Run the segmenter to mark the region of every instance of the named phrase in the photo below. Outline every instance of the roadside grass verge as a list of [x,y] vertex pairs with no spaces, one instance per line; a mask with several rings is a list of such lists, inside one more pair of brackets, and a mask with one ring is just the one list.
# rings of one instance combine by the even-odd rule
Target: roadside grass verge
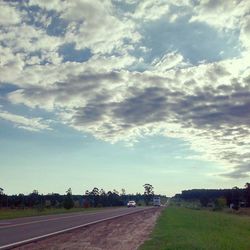
[[173,207],[169,207],[164,210],[159,218],[152,234],[151,235],[151,239],[145,242],[140,248],[140,250],[165,250],[170,249],[187,250],[191,249],[208,250],[250,250],[250,216],[241,216],[223,213],[221,212],[215,212],[200,210],[194,210],[185,208]]
[[86,212],[100,211],[105,209],[107,208],[73,208],[68,210],[63,208],[55,208],[39,210],[34,208],[33,209],[27,208],[23,209],[0,209],[0,220],[7,219],[11,219],[24,217],[39,216],[46,215],[61,214],[65,213],[82,212]]

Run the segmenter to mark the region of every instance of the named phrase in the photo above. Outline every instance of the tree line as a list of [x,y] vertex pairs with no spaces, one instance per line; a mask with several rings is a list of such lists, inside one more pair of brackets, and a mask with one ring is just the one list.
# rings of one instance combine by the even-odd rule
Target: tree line
[[185,190],[180,193],[182,194],[177,194],[173,197],[176,199],[181,199],[185,201],[200,201],[200,204],[205,207],[211,204],[211,203],[217,205],[215,204],[221,203],[222,206],[224,204],[231,207],[235,209],[240,209],[238,208],[242,206],[246,207],[250,207],[250,183],[246,183],[244,187],[244,188],[233,187],[232,189],[199,189]]
[[[75,207],[82,207],[86,208],[93,207],[103,207],[118,206],[122,206],[126,205],[129,200],[135,200],[138,206],[143,205],[150,205],[152,201],[154,195],[153,186],[150,184],[144,184],[144,193],[126,194],[125,188],[118,192],[117,190],[107,191],[107,193],[104,189],[95,187],[91,190],[86,190],[83,195],[74,195],[70,187],[65,194],[52,193],[44,195],[39,193],[38,190],[34,190],[28,195],[21,194],[15,195],[10,195],[4,194],[4,189],[0,187],[0,207],[17,208],[35,208],[39,209],[48,208],[63,208],[69,209]],[[160,195],[161,197],[166,198],[166,196]]]

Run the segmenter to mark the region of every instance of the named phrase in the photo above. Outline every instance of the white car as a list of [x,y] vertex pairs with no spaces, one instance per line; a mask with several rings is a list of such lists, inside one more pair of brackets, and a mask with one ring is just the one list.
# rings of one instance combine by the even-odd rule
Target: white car
[[136,202],[134,201],[130,201],[127,203],[127,207],[136,207]]

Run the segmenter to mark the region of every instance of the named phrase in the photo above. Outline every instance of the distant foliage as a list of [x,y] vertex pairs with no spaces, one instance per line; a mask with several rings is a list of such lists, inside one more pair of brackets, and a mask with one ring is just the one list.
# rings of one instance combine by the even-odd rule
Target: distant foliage
[[150,184],[145,184],[143,185],[144,189],[144,200],[146,205],[149,205],[150,201],[154,200],[153,199],[154,193],[153,189],[155,188]]
[[[145,205],[145,195],[149,203],[153,193],[153,188],[151,184],[147,185],[146,193],[142,194],[138,193],[134,194],[126,194],[125,189],[121,189],[120,194],[115,188],[111,191],[106,191],[101,188],[95,187],[90,191],[86,190],[83,195],[73,195],[71,188],[67,189],[65,196],[57,193],[52,193],[44,195],[39,193],[37,190],[34,190],[28,195],[21,194],[17,195],[12,195],[8,196],[4,194],[0,195],[0,207],[21,208],[35,208],[39,210],[46,208],[63,208],[69,209],[73,207],[80,207],[84,208],[95,207],[109,207],[122,206],[126,205],[129,200],[135,200],[138,205]],[[166,198],[166,196],[161,196],[162,199]]]
[[224,197],[220,197],[215,200],[215,205],[214,209],[217,210],[221,210],[226,207],[227,203],[225,198]]
[[246,205],[248,207],[250,207],[250,183],[246,183],[245,186],[245,191]]
[[70,209],[74,207],[74,202],[72,196],[72,191],[70,187],[66,192],[66,197],[65,197],[63,205],[65,209]]
[[200,201],[201,206],[206,207],[211,205],[215,207],[215,209],[219,209],[226,206],[231,207],[237,210],[241,206],[245,206],[250,207],[250,183],[246,183],[245,185],[245,189],[236,187],[234,187],[231,189],[198,189],[184,190],[181,194],[177,194],[174,198],[178,200],[191,201]]
[[203,196],[199,199],[201,204],[201,206],[206,207],[208,206],[209,201],[209,197],[205,195]]
[[3,205],[4,201],[4,189],[2,188],[0,188],[0,209]]

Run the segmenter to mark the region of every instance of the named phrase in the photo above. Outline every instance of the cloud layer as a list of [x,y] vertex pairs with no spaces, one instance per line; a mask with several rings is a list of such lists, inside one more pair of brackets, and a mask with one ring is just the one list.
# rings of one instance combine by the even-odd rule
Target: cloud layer
[[[24,105],[28,108],[40,108],[55,115],[55,119],[81,132],[93,134],[96,138],[112,142],[123,141],[132,143],[142,136],[153,134],[182,139],[189,142],[191,148],[202,154],[205,160],[218,162],[221,168],[217,174],[229,177],[240,178],[249,176],[250,168],[249,142],[250,138],[250,91],[249,4],[244,1],[235,1],[226,5],[221,1],[196,1],[195,5],[189,1],[183,1],[178,5],[173,1],[138,1],[134,0],[120,1],[52,1],[48,2],[34,0],[23,2],[1,2],[1,8],[5,9],[0,18],[0,71],[2,90],[11,84],[16,89],[5,92],[0,89],[1,99],[14,105]],[[40,118],[27,118],[1,111],[0,118],[12,122],[20,127],[30,128],[34,130],[49,129],[47,123]],[[220,47],[232,46],[224,44],[224,37],[233,36],[232,41],[237,41],[234,49],[239,55],[234,56],[225,50],[219,54],[210,46],[209,34],[216,34],[218,43],[222,41]],[[192,51],[199,51],[200,45],[211,50],[207,54],[215,53],[209,60],[190,60]],[[175,40],[170,39],[176,31],[173,27],[181,29],[189,28],[196,40],[192,41],[185,41],[185,36]],[[161,35],[168,26],[168,32],[160,42],[161,50],[157,49],[157,44],[146,42],[149,37]],[[149,24],[158,29],[153,35],[149,32]],[[204,27],[208,32],[206,36],[201,35]],[[71,54],[79,55],[74,59]],[[210,60],[217,57],[215,62]]]

